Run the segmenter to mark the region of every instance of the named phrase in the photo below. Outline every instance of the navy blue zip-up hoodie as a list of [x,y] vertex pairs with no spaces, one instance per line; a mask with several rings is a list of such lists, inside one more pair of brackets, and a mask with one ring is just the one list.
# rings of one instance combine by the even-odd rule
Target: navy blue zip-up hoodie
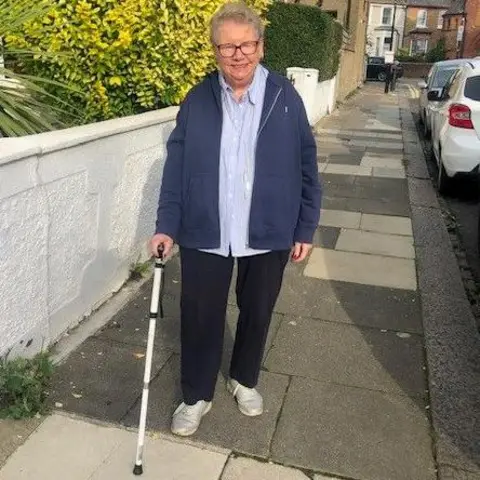
[[[320,217],[321,191],[318,175],[316,146],[301,97],[286,78],[269,71],[256,147],[255,170],[249,226],[249,247],[254,249],[287,250],[296,242],[311,243]],[[220,244],[219,191],[219,172],[222,117],[221,88],[218,79],[218,72],[213,72],[191,90],[182,104],[178,113],[176,126],[167,143],[167,157],[164,170],[157,215],[156,232],[169,235],[181,246],[189,248],[218,248]]]

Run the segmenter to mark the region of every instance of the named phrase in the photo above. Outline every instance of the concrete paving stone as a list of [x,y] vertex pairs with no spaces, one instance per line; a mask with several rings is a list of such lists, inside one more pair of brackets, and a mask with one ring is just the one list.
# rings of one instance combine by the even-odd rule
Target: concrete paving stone
[[[210,451],[206,449],[173,441],[146,437],[144,457],[144,472],[141,478],[148,480],[166,479],[185,480],[214,480],[219,479],[229,455],[229,451],[221,452]],[[134,478],[132,474],[135,458],[137,435],[131,432],[110,455],[94,474],[87,480],[130,480]]]
[[401,201],[407,203],[408,203],[408,186],[406,180],[383,178],[376,178],[356,177],[354,184],[371,190],[371,198],[383,200]]
[[281,293],[275,307],[275,311],[282,314],[322,319],[337,322],[405,332],[422,333],[421,309],[417,293],[412,291],[386,288],[382,287],[316,279],[301,276],[303,266],[289,264],[287,267]]
[[422,397],[426,388],[423,368],[424,364],[422,338],[416,335],[410,335],[404,338],[393,332],[382,332],[374,329],[298,317],[283,323],[265,362],[266,369],[271,372],[308,378],[329,382],[399,394],[416,395],[420,397],[417,401],[422,407],[423,403]]
[[[113,341],[104,341],[96,338],[90,337],[75,351],[68,358],[65,363],[58,366],[55,372],[49,398],[52,405],[58,402],[62,404],[65,411],[69,411],[104,420],[119,421],[127,412],[130,407],[141,394],[144,369],[144,360],[145,349],[137,346],[120,344]],[[155,349],[152,368],[152,377],[157,374],[173,353],[168,349]]]
[[313,241],[313,246],[321,246],[319,247],[334,249],[337,241],[340,234],[340,228],[322,226],[317,228],[314,234]]
[[415,251],[413,245],[413,238],[404,236],[370,232],[359,230],[353,230],[343,229],[340,234],[336,246],[336,250],[351,251],[351,252],[368,253],[394,257],[415,259]]
[[328,163],[323,171],[328,174],[350,175],[355,176],[371,176],[372,172],[371,168],[354,165]]
[[322,207],[326,210],[331,210],[344,211],[347,205],[349,198],[343,197],[340,198],[331,196],[325,191],[324,191],[322,199]]
[[382,215],[362,214],[360,225],[360,229],[368,231],[398,235],[412,236],[413,233],[412,228],[412,222],[410,218]]
[[236,458],[230,458],[227,464],[224,472],[220,480],[308,480],[307,476],[299,470],[271,463],[261,462],[257,460],[249,458],[238,457]]
[[357,182],[358,177],[354,175],[342,174],[328,173],[324,173],[322,176],[324,187],[325,192],[328,194],[329,189],[331,185],[335,185],[348,186],[353,187]]
[[480,338],[470,306],[465,298],[448,296],[439,291],[430,293],[422,291],[423,320],[425,328],[425,339],[429,372],[429,379],[432,407],[432,416],[437,438],[437,456],[439,463],[449,464],[465,470],[480,471],[480,430],[478,426],[480,414]]
[[333,135],[317,135],[316,138],[319,143],[330,144],[346,144],[345,140],[342,139],[337,136]]
[[416,253],[419,284],[420,290],[426,295],[442,295],[453,300],[467,299],[457,260],[453,250],[439,243],[434,243],[429,245],[416,247]]
[[327,384],[308,379],[294,378],[289,389],[272,447],[272,460],[340,476],[370,480],[436,480],[434,461],[432,457],[428,420],[424,412],[408,397],[332,384]]
[[402,134],[376,132],[366,131],[363,129],[354,130],[350,129],[348,130],[334,129],[330,129],[320,129],[316,131],[320,134],[341,135],[345,135],[349,137],[359,137],[379,138],[393,140],[401,141],[402,137]]
[[363,152],[352,152],[348,155],[338,154],[333,154],[328,157],[328,163],[339,164],[356,165],[360,165],[362,159],[364,154]]
[[372,176],[374,177],[385,178],[391,178],[402,179],[407,178],[403,169],[389,168],[377,167],[373,167],[372,172]]
[[[240,413],[232,396],[226,391],[224,378],[219,374],[212,410],[205,416],[199,429],[195,435],[196,439],[246,454],[264,457],[269,455],[270,443],[276,427],[277,418],[281,408],[288,383],[288,377],[272,373],[261,372],[258,388],[264,397],[265,407],[264,415],[257,417],[246,417]],[[170,428],[171,415],[182,399],[179,374],[180,370],[179,356],[174,356],[151,383],[150,392],[148,423],[148,429],[169,433]],[[123,424],[130,426],[137,426],[140,406],[138,402],[124,419]]]
[[[364,198],[347,198],[343,208],[345,210],[359,212],[366,214],[397,216],[410,217],[410,206],[407,202],[400,200],[389,200],[387,199],[383,200]],[[342,198],[337,199],[338,204],[342,205]],[[327,208],[327,206],[324,201],[324,207]],[[394,180],[399,182],[401,180]]]
[[33,417],[35,418],[30,418],[18,420],[8,419],[0,419],[0,466],[2,466],[10,455],[26,441],[29,437],[38,427],[44,419],[44,417],[39,418]]
[[365,141],[353,139],[349,143],[349,145],[369,148],[373,148],[387,150],[399,151],[403,151],[404,146],[403,143],[397,142],[389,142],[373,140],[363,140]]
[[[53,415],[45,420],[36,432],[9,459],[0,473],[0,480],[51,480],[55,479],[82,480],[88,480],[111,453],[115,449],[127,438],[131,436],[128,432],[114,428],[107,428],[72,419],[62,415]],[[133,456],[136,451],[132,450]]]
[[334,210],[322,209],[320,217],[320,225],[323,226],[358,229],[360,227],[361,215],[359,212],[354,212],[342,211]]
[[403,170],[403,166],[402,157],[398,156],[390,159],[390,156],[383,156],[365,155],[361,162],[361,166],[370,167],[374,168],[375,167],[385,168],[390,169],[396,169]]
[[454,467],[446,465],[439,465],[438,472],[438,480],[480,480],[480,472],[471,472],[463,470],[458,469]]
[[308,277],[380,286],[413,290],[417,289],[415,262],[412,260],[350,252],[346,252],[319,248],[314,248],[303,274]]
[[366,148],[364,147],[355,146],[347,145],[339,143],[329,143],[321,142],[317,141],[317,155],[323,155],[340,154],[347,155],[353,152],[357,153],[360,152],[365,152]]
[[417,178],[409,177],[408,184],[411,204],[417,206],[422,206],[434,208],[440,208],[437,196],[435,191],[430,180],[421,179]]
[[430,245],[443,245],[448,246],[450,243],[450,237],[446,228],[444,219],[442,214],[442,210],[438,209],[433,209],[428,207],[412,206],[412,220],[415,244],[426,247]]

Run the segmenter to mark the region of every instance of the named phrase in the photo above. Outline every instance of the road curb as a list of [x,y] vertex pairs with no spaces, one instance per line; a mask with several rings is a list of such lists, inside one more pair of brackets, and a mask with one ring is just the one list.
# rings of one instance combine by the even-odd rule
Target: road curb
[[[417,261],[417,273],[422,309],[432,419],[439,480],[480,480],[480,431],[478,427],[480,420],[480,337],[472,310],[466,294],[461,274],[443,217],[436,191],[431,183],[425,157],[407,98],[399,96],[399,102],[405,153],[407,178],[412,214],[412,220]],[[413,143],[414,135],[417,141]]]

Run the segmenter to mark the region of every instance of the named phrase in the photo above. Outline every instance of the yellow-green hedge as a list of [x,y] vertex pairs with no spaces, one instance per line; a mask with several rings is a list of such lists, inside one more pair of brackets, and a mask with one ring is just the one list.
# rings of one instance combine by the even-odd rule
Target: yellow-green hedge
[[[48,78],[73,84],[86,95],[76,99],[68,98],[69,103],[75,102],[82,112],[82,121],[94,121],[132,114],[166,105],[177,104],[183,99],[189,89],[196,83],[213,67],[214,59],[209,40],[209,21],[212,15],[226,0],[41,0],[54,4],[46,18],[26,25],[21,35],[8,35],[5,40],[10,47],[19,47],[38,52],[35,61],[23,64],[23,70]],[[273,0],[248,0],[249,4],[263,14]],[[58,96],[66,95],[64,91],[57,91]]]

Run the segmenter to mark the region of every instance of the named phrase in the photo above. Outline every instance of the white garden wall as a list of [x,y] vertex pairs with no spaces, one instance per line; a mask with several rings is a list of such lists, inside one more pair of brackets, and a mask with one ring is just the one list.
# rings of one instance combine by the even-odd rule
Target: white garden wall
[[316,89],[314,101],[307,109],[310,124],[314,125],[325,116],[333,112],[336,104],[336,77],[332,78],[332,79],[318,83]]
[[166,141],[173,127],[177,109],[173,107],[132,117],[16,139],[0,139],[0,357],[12,350],[11,355],[30,355],[49,345],[118,290],[128,277],[131,264],[146,259],[146,242],[153,232],[160,184],[166,151]]

